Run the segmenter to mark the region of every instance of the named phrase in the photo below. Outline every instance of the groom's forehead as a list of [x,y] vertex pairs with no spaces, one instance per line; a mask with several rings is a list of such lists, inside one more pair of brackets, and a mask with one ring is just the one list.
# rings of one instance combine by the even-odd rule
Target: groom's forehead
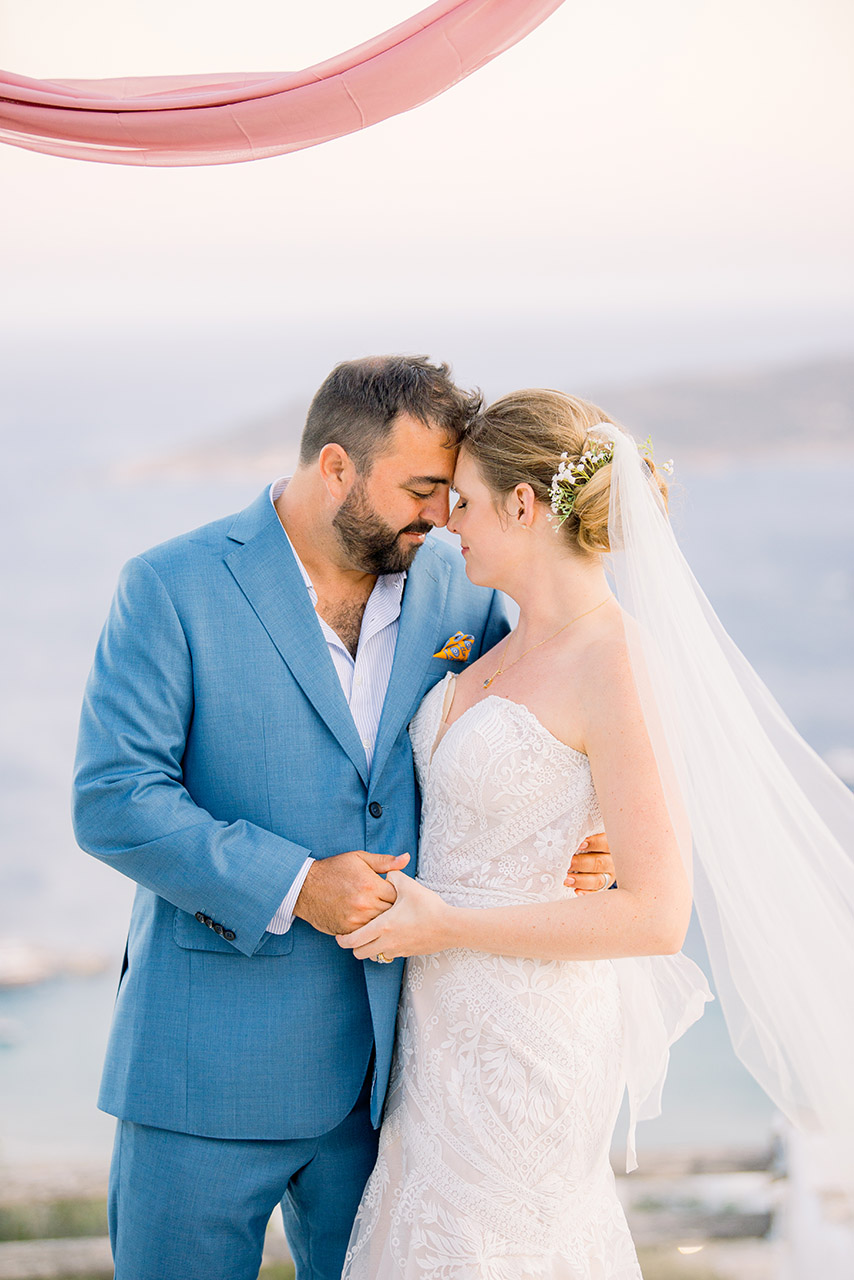
[[435,475],[408,475],[406,478],[407,483],[414,486],[434,486],[442,484],[449,484],[451,477],[446,473]]
[[377,459],[377,466],[387,472],[392,469],[408,482],[424,486],[450,483],[456,462],[457,448],[453,446],[447,433],[440,425],[429,425],[407,415],[401,415],[395,423],[388,447]]

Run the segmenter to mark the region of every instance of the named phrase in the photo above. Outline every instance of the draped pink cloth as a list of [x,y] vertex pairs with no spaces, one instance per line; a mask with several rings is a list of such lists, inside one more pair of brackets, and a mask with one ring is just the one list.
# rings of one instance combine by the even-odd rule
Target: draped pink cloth
[[523,38],[557,8],[563,0],[440,0],[394,28],[345,53],[298,72],[263,74],[225,74],[121,79],[40,81],[0,71],[0,141],[34,151],[90,161],[156,166],[210,165],[254,160],[306,148],[355,131],[422,104],[466,77]]

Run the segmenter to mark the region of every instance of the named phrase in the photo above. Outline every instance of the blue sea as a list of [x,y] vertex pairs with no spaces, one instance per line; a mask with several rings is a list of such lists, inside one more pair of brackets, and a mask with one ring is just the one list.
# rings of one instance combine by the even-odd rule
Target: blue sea
[[[108,957],[108,971],[94,978],[58,978],[31,988],[0,991],[0,1029],[8,1044],[0,1048],[0,1164],[107,1160],[113,1125],[93,1107],[133,886],[76,850],[68,817],[68,789],[80,696],[119,567],[129,555],[171,535],[244,506],[261,488],[263,476],[248,469],[138,468],[141,459],[163,459],[291,400],[305,400],[330,362],[320,338],[300,362],[290,349],[286,363],[240,364],[232,349],[191,350],[152,337],[150,348],[120,356],[121,345],[103,335],[89,344],[76,335],[41,346],[22,342],[2,376],[5,554],[0,560],[4,623],[0,641],[0,791],[3,823],[0,864],[5,935],[61,949],[99,951]],[[844,761],[854,750],[854,460],[812,457],[805,446],[804,457],[722,462],[705,468],[678,467],[673,501],[675,525],[690,561],[723,621],[801,732],[819,752]],[[733,1056],[718,1005],[675,1047],[662,1118],[641,1127],[640,1150],[674,1146],[754,1145],[768,1140],[773,1108]],[[502,374],[522,386],[535,378],[521,366]],[[294,440],[282,437],[282,471],[290,463]],[[688,950],[702,960],[702,941],[693,930]],[[538,365],[537,382],[564,381],[557,367],[549,379]],[[620,370],[616,352],[610,378]]]

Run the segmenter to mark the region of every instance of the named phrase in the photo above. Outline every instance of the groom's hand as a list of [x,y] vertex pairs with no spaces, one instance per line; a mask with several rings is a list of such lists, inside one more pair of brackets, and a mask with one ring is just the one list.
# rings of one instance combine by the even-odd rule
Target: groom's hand
[[321,932],[333,935],[350,933],[368,923],[394,903],[396,896],[394,886],[384,878],[385,873],[405,867],[410,859],[407,853],[396,857],[358,850],[316,860],[310,868],[296,902],[294,914]]
[[[614,865],[605,833],[589,836],[579,847],[573,857],[564,884],[575,889],[577,893],[588,893],[597,892],[614,883],[616,877]],[[605,880],[608,876],[607,885]]]

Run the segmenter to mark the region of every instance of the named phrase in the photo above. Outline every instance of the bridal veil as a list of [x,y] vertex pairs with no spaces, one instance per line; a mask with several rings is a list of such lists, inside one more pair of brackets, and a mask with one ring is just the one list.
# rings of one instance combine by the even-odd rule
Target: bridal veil
[[[601,423],[590,435],[613,444],[609,522],[610,564],[617,595],[626,616],[626,632],[634,673],[675,827],[691,834],[682,841],[716,985],[736,1054],[784,1114],[799,1128],[838,1139],[854,1136],[854,998],[854,797],[801,737],[721,625],[679,549],[650,469],[632,439],[610,423]],[[641,1070],[634,1082],[634,1118],[655,1114],[668,1045],[696,1015],[697,990],[680,992],[681,973],[666,962],[676,957],[651,960],[646,970],[617,961],[625,982],[641,983],[629,1032]]]

